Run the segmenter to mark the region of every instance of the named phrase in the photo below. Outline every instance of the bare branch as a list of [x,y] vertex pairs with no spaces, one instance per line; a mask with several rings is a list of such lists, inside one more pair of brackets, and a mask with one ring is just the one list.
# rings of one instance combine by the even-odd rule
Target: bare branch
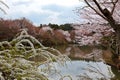
[[106,17],[105,17],[100,13],[93,7],[91,6],[87,0],[84,0],[87,5],[93,10],[100,16],[104,19],[107,20]]
[[113,5],[113,7],[111,11],[111,14],[112,16],[115,9],[116,5],[118,1],[118,0],[115,1],[115,2],[112,0],[111,1]]
[[93,0],[93,1],[101,12],[102,13],[104,14],[103,10],[99,4],[96,0]]

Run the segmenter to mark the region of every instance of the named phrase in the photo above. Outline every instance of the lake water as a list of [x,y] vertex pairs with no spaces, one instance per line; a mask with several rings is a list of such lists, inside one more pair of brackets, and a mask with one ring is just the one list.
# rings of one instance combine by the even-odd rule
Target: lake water
[[[72,45],[64,46],[60,45],[62,46],[52,46],[57,49],[62,53],[68,55],[71,59],[73,61],[69,62],[71,61],[66,62],[67,66],[62,66],[56,63],[52,63],[51,65],[55,67],[54,68],[55,70],[50,71],[48,76],[50,80],[60,80],[58,79],[63,80],[98,80],[98,78],[104,80],[110,80],[112,78],[116,78],[113,80],[120,80],[120,74],[117,69],[104,63],[102,57],[101,53],[102,53],[103,50],[97,47],[91,46],[86,46],[80,47],[76,45]],[[41,67],[41,68],[45,66],[44,65],[42,66]],[[85,60],[83,59],[84,57],[85,59]],[[64,79],[61,78],[64,77]]]

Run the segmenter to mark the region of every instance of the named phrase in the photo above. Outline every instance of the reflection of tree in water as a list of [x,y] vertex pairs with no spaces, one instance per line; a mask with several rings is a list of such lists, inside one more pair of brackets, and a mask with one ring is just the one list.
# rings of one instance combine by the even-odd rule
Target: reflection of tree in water
[[[88,57],[84,57],[94,52],[94,50],[102,50],[97,48],[98,47],[92,46],[85,46],[71,45],[60,45],[58,46],[52,46],[57,49],[63,54],[68,55],[71,59],[75,60],[84,59],[82,58],[86,58]],[[97,52],[93,55],[93,56],[97,55]],[[92,58],[93,60],[93,57]]]
[[[73,60],[77,60],[84,59],[80,57],[87,56],[88,55],[90,57],[89,54],[90,56],[90,52],[92,57],[94,56],[97,56],[95,57],[94,58],[94,60],[98,60],[102,58],[101,56],[103,55],[97,53],[101,52],[100,53],[102,52],[102,49],[97,47],[91,46],[80,46],[82,47],[75,45],[68,45],[64,46],[66,45],[60,45],[62,46],[58,46],[54,47],[57,49],[62,53],[67,55]],[[115,67],[111,67],[110,71],[111,70],[115,75],[115,78],[111,79],[112,80],[118,80],[116,79],[120,80],[120,74]],[[105,53],[109,53],[107,52],[109,51],[105,52]],[[91,59],[89,60],[93,59],[93,58],[89,58]],[[89,57],[85,57],[87,58]],[[81,56],[82,55],[84,56]],[[85,60],[86,62],[86,59]]]
[[63,54],[67,53],[66,52],[66,49],[70,46],[68,45],[58,45],[60,46],[56,45],[58,46],[51,46],[49,47],[53,47],[58,50]]
[[89,52],[92,52],[88,49],[84,50],[85,49],[80,49],[84,47],[75,46],[71,46],[70,54],[71,53],[69,56],[73,59],[80,59],[87,54],[89,54]]
[[72,59],[76,59],[74,60],[78,59],[76,60],[81,59],[96,60],[94,61],[98,60],[96,61],[103,60],[101,59],[102,57],[102,50],[100,49],[94,48],[96,47],[84,46],[80,46],[82,47],[76,46],[71,46],[71,50],[69,50],[70,52],[69,57]]
[[117,71],[119,70],[115,68],[117,67],[111,66],[111,69],[115,76],[115,79],[120,80],[120,71]]
[[93,46],[78,46],[80,50],[87,54],[91,53],[92,51],[95,47]]

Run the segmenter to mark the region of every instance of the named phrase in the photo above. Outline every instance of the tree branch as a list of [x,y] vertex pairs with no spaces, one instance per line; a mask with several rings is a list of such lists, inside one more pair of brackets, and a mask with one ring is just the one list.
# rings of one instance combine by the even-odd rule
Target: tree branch
[[101,12],[102,13],[104,14],[103,10],[99,4],[96,0],[93,0],[93,1]]
[[97,14],[103,18],[103,19],[107,20],[106,17],[105,17],[100,13],[93,7],[91,6],[87,0],[84,0],[87,5],[93,10],[97,13],[95,14]]
[[112,0],[111,1],[113,5],[113,7],[111,11],[111,14],[112,16],[115,9],[116,5],[118,1],[118,0],[115,1],[115,2]]

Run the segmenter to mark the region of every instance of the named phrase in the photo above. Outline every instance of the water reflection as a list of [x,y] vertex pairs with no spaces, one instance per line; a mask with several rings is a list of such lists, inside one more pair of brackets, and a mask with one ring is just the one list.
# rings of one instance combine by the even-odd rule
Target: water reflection
[[97,47],[93,46],[83,46],[81,47],[77,45],[62,45],[58,46],[52,46],[57,49],[63,54],[64,54],[68,55],[71,59],[75,60],[82,59],[86,59],[90,60],[101,61],[102,59],[102,50]]
[[[61,45],[59,46],[52,46],[57,49],[62,53],[68,55],[72,60],[72,64],[68,63],[67,62],[68,66],[67,68],[65,67],[61,67],[56,64],[58,63],[54,63],[56,67],[56,69],[60,71],[62,73],[52,75],[48,75],[51,76],[49,77],[54,79],[52,80],[59,80],[57,79],[61,77],[60,74],[63,76],[64,75],[71,75],[73,79],[74,80],[87,80],[85,79],[82,79],[82,77],[83,75],[84,76],[84,78],[86,77],[84,75],[86,75],[88,76],[88,74],[90,78],[95,78],[91,80],[97,80],[97,78],[108,78],[105,80],[108,80],[114,76],[114,78],[117,78],[112,80],[118,80],[116,79],[120,80],[120,72],[118,72],[118,71],[115,67],[111,66],[109,66],[103,63],[103,57],[105,57],[105,54],[104,56],[102,55],[103,51],[101,48],[100,48],[93,46],[85,46],[81,47],[76,45]],[[89,69],[91,64],[92,65],[91,68],[92,66],[96,69],[93,69],[93,71],[96,70],[102,72],[99,74],[92,73],[88,71],[88,67]],[[89,61],[90,60],[101,61],[99,62],[90,62],[92,61],[89,62],[81,60],[83,61],[80,60],[83,59],[84,57],[84,59]],[[103,50],[106,52],[107,52],[107,57],[106,58],[111,54],[108,54],[110,52],[108,51]],[[84,69],[87,68],[87,70]],[[76,60],[78,61],[73,61]],[[68,80],[70,79],[65,79]],[[82,75],[82,76],[79,76],[81,75]],[[57,75],[59,76],[56,76]]]
[[[50,72],[48,76],[49,78],[49,80],[58,80],[63,76],[69,76],[67,75],[72,76],[70,77],[74,80],[98,80],[98,78],[104,80],[110,80],[113,76],[114,78],[114,75],[111,71],[111,67],[107,65],[102,62],[95,62],[89,61],[91,62],[81,61],[74,61],[70,62],[67,62],[67,66],[65,67],[66,66],[61,66],[56,63],[55,63],[51,65],[55,67],[54,68],[59,72],[53,73]],[[65,79],[63,80],[71,80],[67,78]],[[85,79],[85,77],[87,78],[91,78],[89,79]]]

